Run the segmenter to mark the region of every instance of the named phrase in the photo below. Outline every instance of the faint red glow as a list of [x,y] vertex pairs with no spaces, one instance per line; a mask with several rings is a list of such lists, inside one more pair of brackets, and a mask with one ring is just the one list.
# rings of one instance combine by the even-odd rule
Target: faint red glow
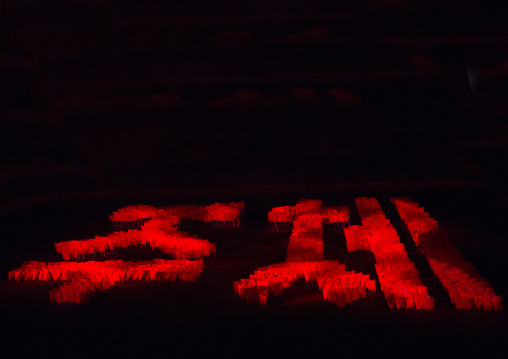
[[424,68],[437,69],[440,67],[434,63],[436,62],[423,55],[409,55],[405,57],[414,65],[419,66]]
[[361,100],[355,95],[350,93],[349,91],[342,89],[332,89],[327,91],[333,97],[334,101],[338,104],[344,104],[348,103],[353,104],[361,104]]
[[464,260],[460,252],[453,244],[447,233],[438,226],[437,222],[426,213],[423,208],[408,198],[392,198],[391,202],[395,204],[400,215],[415,242],[427,259],[433,271],[448,292],[451,300],[457,309],[471,309],[475,308],[489,310],[493,309],[498,310],[502,309],[501,297],[496,295],[493,288],[476,270],[472,265]]
[[309,28],[306,32],[304,36],[304,37],[311,38],[320,39],[318,38],[323,38],[327,37],[331,35],[331,31],[330,29],[318,28]]
[[507,71],[508,69],[508,61],[504,60],[506,61],[504,61],[499,65],[497,69],[503,71]]
[[318,101],[318,97],[313,89],[292,89],[292,94],[296,101],[302,103],[315,103]]

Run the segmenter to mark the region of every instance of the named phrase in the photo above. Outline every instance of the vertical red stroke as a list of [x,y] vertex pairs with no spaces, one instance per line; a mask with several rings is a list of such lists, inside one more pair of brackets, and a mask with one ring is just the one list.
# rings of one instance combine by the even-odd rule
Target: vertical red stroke
[[376,261],[375,265],[381,286],[390,308],[407,309],[411,308],[422,309],[433,309],[434,299],[428,295],[427,288],[421,283],[419,274],[414,265],[408,258],[404,245],[400,242],[397,232],[385,216],[379,204],[375,198],[367,198],[363,197],[354,199],[362,222],[362,226],[355,225],[345,229],[348,251],[365,250],[373,253]]
[[276,296],[281,294],[284,289],[289,287],[299,278],[304,278],[308,281],[316,281],[319,287],[323,292],[324,299],[335,303],[338,307],[342,307],[366,295],[366,290],[375,291],[375,282],[365,274],[346,271],[345,266],[337,261],[323,261],[323,234],[322,223],[349,220],[349,212],[347,207],[326,208],[321,201],[307,200],[300,200],[295,207],[286,206],[272,209],[268,215],[270,221],[293,223],[293,228],[288,247],[288,254],[285,262],[272,265],[258,269],[248,278],[233,283],[235,292],[248,302],[258,302],[265,305],[270,295]]
[[414,241],[426,257],[433,272],[438,278],[449,294],[451,300],[457,309],[465,309],[482,308],[486,310],[494,309],[498,310],[502,309],[501,297],[496,295],[489,282],[484,279],[472,265],[464,260],[459,250],[453,243],[448,235],[424,209],[408,198],[391,198],[391,202],[394,203],[406,227],[409,231]]

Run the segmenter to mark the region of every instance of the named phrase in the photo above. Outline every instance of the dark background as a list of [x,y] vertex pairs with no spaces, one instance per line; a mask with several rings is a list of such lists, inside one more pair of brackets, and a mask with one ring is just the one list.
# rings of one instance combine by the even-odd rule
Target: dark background
[[[323,199],[327,205],[353,204],[354,196],[382,197],[385,211],[390,210],[388,196],[407,195],[422,203],[457,242],[459,249],[502,294],[506,293],[504,265],[508,134],[507,115],[508,35],[503,8],[488,1],[305,1],[216,1],[203,5],[191,2],[79,0],[57,1],[5,1],[0,2],[0,210],[4,231],[2,242],[2,272],[6,272],[25,260],[59,260],[52,249],[55,241],[88,238],[111,231],[106,214],[122,206],[140,203],[162,205],[247,200],[246,226],[236,232],[200,233],[216,242],[226,257],[210,259],[203,277],[190,289],[176,283],[182,299],[174,294],[175,287],[155,284],[134,284],[102,294],[86,309],[74,307],[58,311],[43,300],[52,284],[2,283],[3,310],[12,335],[3,338],[11,353],[43,353],[42,357],[79,357],[80,351],[139,356],[144,352],[131,350],[140,327],[140,347],[177,353],[233,350],[236,355],[298,353],[300,349],[320,348],[323,353],[394,353],[404,355],[423,349],[465,354],[485,350],[497,358],[500,332],[506,334],[505,316],[498,313],[465,313],[444,307],[434,313],[394,313],[377,297],[342,311],[320,300],[316,290],[302,284],[271,309],[248,307],[229,291],[230,283],[284,257],[286,236],[272,238],[267,232],[266,211],[274,205],[292,205],[300,197]],[[327,248],[345,248],[344,238],[337,233]],[[216,303],[195,295],[206,290],[216,293]],[[244,253],[238,237],[246,243],[265,243]],[[284,307],[282,303],[303,298],[311,302]],[[171,318],[186,334],[177,334]],[[406,344],[391,352],[402,339]],[[22,336],[27,324],[29,339]],[[271,343],[261,350],[259,342]]]
[[[3,1],[0,16],[0,117],[2,122],[0,188],[4,212],[51,198],[90,191],[147,190],[270,185],[350,183],[400,180],[405,182],[455,180],[487,181],[503,189],[506,181],[507,120],[507,53],[508,35],[501,9],[479,1],[439,1],[325,2],[320,5],[295,1],[262,1],[252,5],[224,0],[207,5],[149,1],[69,1],[63,2],[41,1]],[[335,101],[328,90],[345,90],[353,97]],[[293,96],[293,90],[312,90],[314,95]],[[257,96],[233,97],[241,91],[256,92]]]

